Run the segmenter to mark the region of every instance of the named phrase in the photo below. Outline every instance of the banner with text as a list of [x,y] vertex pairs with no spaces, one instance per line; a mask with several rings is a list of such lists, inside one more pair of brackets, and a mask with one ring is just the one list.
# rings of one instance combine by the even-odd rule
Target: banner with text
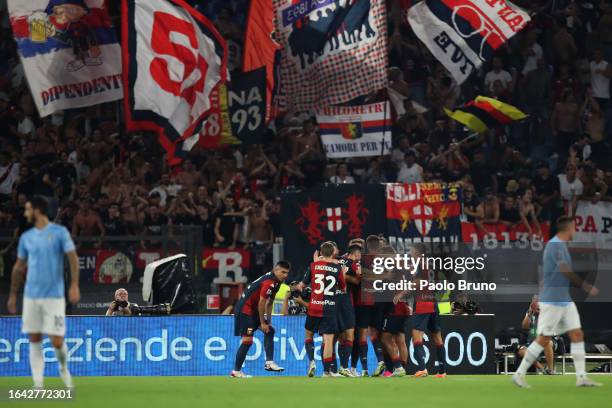
[[579,201],[576,211],[576,233],[573,241],[584,243],[594,243],[598,249],[607,249],[612,250],[612,202],[601,202],[593,203],[589,201]]
[[336,158],[361,157],[386,155],[390,154],[392,149],[391,130],[391,114],[389,102],[380,102],[362,106],[331,106],[317,110],[317,120],[320,132],[322,144],[328,158],[332,159]]
[[211,92],[218,84],[227,81],[227,46],[225,40],[218,32],[213,23],[183,0],[122,0],[122,33],[125,98],[124,103],[126,130],[131,131],[156,131],[159,135],[159,141],[166,151],[169,164],[177,165],[198,140],[202,125],[211,108]]
[[[68,363],[72,374],[78,376],[226,376],[232,369],[236,352],[240,344],[240,338],[233,336],[234,316],[215,316],[196,315],[186,316],[113,318],[67,316],[66,342],[68,349]],[[446,350],[446,366],[448,374],[493,374],[495,370],[494,347],[494,315],[478,316],[441,316],[441,324]],[[308,359],[304,344],[304,316],[277,316],[272,319],[275,330],[275,360],[286,369],[281,375],[292,376],[302,376],[307,369]],[[1,317],[0,322],[0,376],[30,376],[28,357],[28,338],[21,332],[21,319],[16,317]],[[263,335],[258,331],[247,356],[244,369],[247,373],[258,376],[280,375],[264,371]],[[43,351],[46,364],[45,374],[57,376],[57,363],[52,345],[46,337],[43,342]],[[432,342],[425,336],[426,350],[425,360],[429,367],[433,364],[435,352]],[[321,336],[314,339],[315,358],[320,366],[321,352]],[[369,347],[369,371],[373,372],[376,361],[373,349]],[[411,344],[409,363],[412,373],[416,362]]]
[[452,75],[459,84],[463,82],[487,60],[491,58],[494,51],[506,42],[525,26],[530,20],[529,14],[510,2],[503,0],[425,0],[410,8],[408,15],[408,21],[416,35],[428,48],[435,57]]
[[[480,228],[476,224],[469,222],[461,222],[462,242],[466,245],[459,247],[458,253],[465,256],[477,257],[482,256],[486,257],[486,267],[481,273],[480,280],[494,282],[498,284],[496,301],[506,301],[516,299],[517,287],[512,285],[531,285],[529,290],[535,291],[539,280],[538,272],[541,267],[543,250],[550,237],[550,224],[546,222],[541,223],[538,228],[534,225],[530,225],[530,232],[523,223],[510,226],[502,223],[488,224],[481,224]],[[507,298],[502,298],[501,295],[511,295]]]
[[204,248],[202,252],[202,264],[203,274],[202,278],[205,282],[220,283],[226,283],[230,282],[243,283],[254,280],[254,277],[249,276],[251,268],[251,252],[242,248]]
[[262,143],[266,128],[265,123],[266,96],[265,67],[248,72],[232,74],[231,84],[219,84],[211,94],[211,111],[202,128],[200,135],[199,145],[204,148],[218,148],[233,144],[257,144]]
[[8,0],[8,7],[10,21],[24,71],[41,118],[60,110],[88,106],[121,99],[123,95],[122,82],[121,50],[107,10],[105,0],[86,0],[67,2],[40,0]]

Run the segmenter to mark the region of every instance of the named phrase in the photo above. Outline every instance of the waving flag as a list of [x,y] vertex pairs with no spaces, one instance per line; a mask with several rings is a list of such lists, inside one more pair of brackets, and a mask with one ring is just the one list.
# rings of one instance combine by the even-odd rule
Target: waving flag
[[282,48],[280,69],[282,94],[286,101],[282,101],[289,111],[313,111],[318,108],[339,104],[384,88],[387,83],[387,45],[386,16],[384,0],[273,0],[276,16],[276,31]]
[[528,116],[515,107],[492,98],[479,96],[473,101],[471,101],[453,111],[444,108],[447,115],[458,122],[463,124],[471,130],[478,133],[483,133],[492,128],[500,126],[508,125],[515,121],[519,121],[524,119]]
[[120,48],[104,0],[8,0],[8,9],[12,28],[24,70],[36,105],[41,117],[63,109],[83,107],[110,101],[122,99],[121,78],[122,73]]
[[273,0],[251,0],[246,29],[243,56],[243,71],[246,72],[265,67],[266,71],[266,122],[275,117],[273,100],[277,85],[278,79],[278,64],[280,56],[280,45],[272,38],[274,29],[274,11],[272,3]]
[[381,102],[362,106],[334,106],[317,110],[317,120],[320,131],[322,144],[328,158],[362,157],[391,154],[391,119],[389,102]]
[[170,164],[176,164],[180,159],[181,155],[197,142],[200,129],[211,108],[210,94],[218,83],[226,80],[227,54],[225,42],[209,20],[182,0],[123,0],[123,50],[126,126],[129,131],[144,130],[157,131],[160,136],[160,142],[167,151]]
[[503,0],[425,0],[409,9],[408,20],[417,37],[425,44],[436,58],[440,61],[459,83],[463,82],[488,59],[492,56],[493,52],[523,28],[530,20],[529,15],[524,11],[509,1]]

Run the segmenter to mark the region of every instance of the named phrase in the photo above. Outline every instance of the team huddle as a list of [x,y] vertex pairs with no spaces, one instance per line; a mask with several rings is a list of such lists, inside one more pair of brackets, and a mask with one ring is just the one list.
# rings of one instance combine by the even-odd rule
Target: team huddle
[[[374,348],[377,364],[372,376],[401,377],[406,376],[408,361],[408,349],[405,336],[406,320],[412,315],[412,341],[417,368],[415,377],[425,377],[429,374],[426,366],[423,333],[428,331],[436,347],[436,377],[445,377],[445,350],[439,322],[439,313],[435,293],[425,290],[413,293],[403,292],[396,293],[392,301],[378,301],[372,292],[361,286],[363,274],[375,256],[393,256],[394,250],[377,236],[371,235],[366,240],[354,239],[350,241],[346,253],[342,256],[336,243],[329,241],[323,243],[315,253],[313,261],[301,281],[292,283],[291,289],[300,292],[308,312],[305,323],[305,347],[309,361],[307,375],[312,378],[316,373],[314,338],[316,334],[322,335],[321,358],[323,365],[323,377],[347,377],[368,376],[368,337]],[[249,286],[237,304],[235,316],[235,335],[243,337],[237,353],[232,377],[249,377],[241,369],[253,339],[253,334],[259,327],[264,333],[264,347],[266,355],[265,369],[269,371],[283,371],[273,360],[273,342],[274,330],[270,324],[272,300],[289,273],[290,265],[283,260],[275,265],[272,272],[265,274]],[[426,270],[402,271],[413,280],[431,280],[431,273]],[[412,248],[412,256],[421,256],[425,251],[425,245],[415,244]],[[361,375],[357,371],[357,365],[361,365]]]
[[[305,326],[305,347],[309,361],[305,371],[310,378],[316,374],[314,334],[322,335],[323,377],[357,377],[357,364],[361,364],[361,376],[368,376],[368,337],[372,343],[377,361],[373,376],[403,377],[407,374],[408,354],[405,335],[408,317],[412,328],[411,337],[417,369],[414,376],[418,378],[428,377],[423,339],[426,330],[436,349],[435,357],[436,377],[444,379],[446,354],[439,319],[439,308],[435,293],[419,283],[435,281],[435,272],[422,267],[415,270],[395,271],[417,283],[418,290],[397,292],[391,300],[380,301],[366,285],[365,276],[375,257],[393,257],[394,250],[377,236],[369,236],[366,240],[356,239],[350,240],[346,253],[342,256],[337,245],[332,241],[323,242],[313,256],[313,261],[301,281],[291,283],[292,289],[302,294],[301,301],[308,311]],[[29,336],[29,360],[34,388],[43,388],[44,375],[43,334],[48,336],[55,350],[60,376],[68,389],[74,386],[68,367],[68,354],[65,342],[64,255],[70,260],[71,278],[68,293],[71,303],[77,303],[80,297],[78,260],[75,245],[64,227],[50,222],[46,214],[46,201],[34,197],[26,203],[24,215],[34,226],[19,238],[18,257],[13,268],[7,309],[12,314],[17,313],[17,297],[24,275],[26,279],[24,294],[22,331]],[[571,343],[571,351],[576,373],[576,386],[589,387],[602,385],[587,377],[585,362],[585,343],[578,310],[570,294],[570,286],[579,287],[590,296],[598,296],[598,289],[574,272],[568,245],[575,233],[574,218],[563,216],[556,221],[557,234],[547,244],[543,254],[543,276],[539,297],[539,315],[535,340],[526,348],[523,359],[512,379],[517,386],[527,389],[526,373],[549,344],[552,336],[567,334]],[[235,306],[235,335],[242,337],[231,376],[241,378],[250,377],[242,371],[256,329],[264,332],[265,370],[279,372],[284,370],[274,360],[274,329],[271,323],[273,300],[292,269],[287,261],[278,261],[272,270],[251,283]],[[426,254],[426,248],[422,243],[411,246],[411,256],[417,258]]]
[[[411,319],[411,337],[417,368],[414,377],[421,378],[429,375],[426,365],[423,335],[426,330],[436,347],[435,362],[437,379],[446,377],[445,365],[446,355],[439,319],[439,310],[436,294],[420,283],[435,281],[435,272],[422,267],[411,271],[400,271],[404,277],[415,281],[418,290],[394,293],[393,301],[378,301],[373,292],[364,287],[364,271],[371,265],[374,257],[393,257],[394,251],[383,239],[373,235],[364,240],[355,238],[349,242],[347,252],[342,256],[335,242],[324,242],[315,253],[313,261],[301,281],[292,283],[292,289],[311,296],[303,303],[307,310],[305,329],[305,347],[309,361],[307,375],[312,378],[316,372],[314,337],[316,333],[323,337],[322,347],[323,377],[358,377],[357,364],[361,363],[361,376],[368,376],[368,336],[375,351],[377,362],[373,376],[402,377],[407,375],[408,353],[405,336],[407,318]],[[586,375],[584,337],[577,308],[569,293],[571,285],[580,287],[590,296],[597,296],[599,290],[574,273],[567,243],[573,239],[575,224],[573,217],[560,217],[556,223],[557,234],[547,244],[543,254],[543,279],[540,292],[540,315],[537,327],[537,337],[526,350],[525,355],[512,379],[517,386],[524,388],[529,387],[525,379],[526,372],[536,361],[553,335],[567,334],[571,343],[571,352],[576,370],[576,385],[580,387],[601,386]],[[264,346],[266,354],[265,369],[269,371],[283,371],[273,360],[274,329],[270,324],[273,298],[291,270],[288,262],[282,261],[275,265],[274,269],[251,284],[237,304],[235,318],[237,335],[242,336],[242,342],[237,353],[232,377],[250,377],[241,370],[253,338],[253,334],[259,327],[264,333]],[[425,255],[426,247],[418,242],[411,247],[411,256],[416,258]]]

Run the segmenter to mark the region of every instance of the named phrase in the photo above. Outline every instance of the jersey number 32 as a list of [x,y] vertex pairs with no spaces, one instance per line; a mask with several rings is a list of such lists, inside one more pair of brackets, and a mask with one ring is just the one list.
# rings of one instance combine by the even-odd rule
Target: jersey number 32
[[325,293],[323,294],[327,296],[334,296],[334,290],[336,283],[336,277],[331,275],[316,275],[314,281],[317,286],[313,293],[318,294]]

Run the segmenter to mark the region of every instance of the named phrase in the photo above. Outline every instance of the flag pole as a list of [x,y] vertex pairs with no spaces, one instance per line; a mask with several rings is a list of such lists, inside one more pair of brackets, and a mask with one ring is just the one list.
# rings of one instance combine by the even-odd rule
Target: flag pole
[[381,150],[381,157],[384,156],[385,143],[387,130],[386,124],[387,112],[387,107],[388,101],[384,101],[383,120],[383,136]]

